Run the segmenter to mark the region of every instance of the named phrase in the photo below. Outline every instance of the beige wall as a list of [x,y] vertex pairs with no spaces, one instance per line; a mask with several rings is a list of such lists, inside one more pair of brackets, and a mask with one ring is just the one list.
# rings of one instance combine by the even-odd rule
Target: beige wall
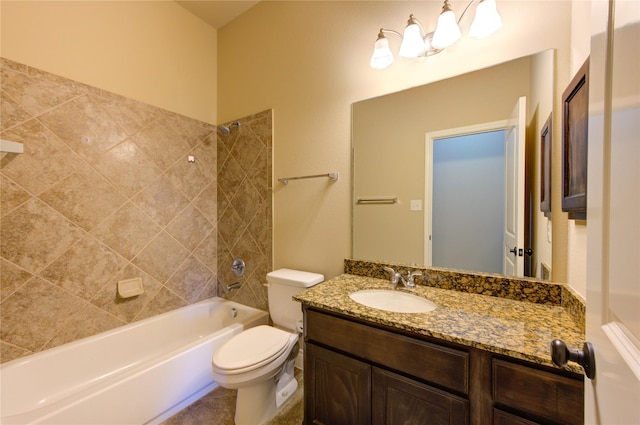
[[[570,253],[568,264],[567,277],[567,282],[586,298],[587,262],[587,225],[588,221],[572,220],[568,222],[567,237],[568,253]],[[571,53],[570,77],[576,74],[589,55],[591,38],[590,20],[591,8],[591,2],[583,1],[574,1],[572,9],[572,27],[571,42],[572,46]]]
[[[372,71],[368,64],[378,29],[382,26],[402,30],[409,13],[414,13],[427,27],[433,27],[441,6],[440,2],[269,2],[261,3],[218,32],[219,119],[225,121],[269,108],[274,109],[274,177],[331,172],[340,172],[338,182],[306,181],[292,183],[285,187],[276,183],[274,194],[274,267],[296,267],[332,276],[341,272],[343,259],[351,255],[350,105],[354,102],[457,75],[551,48],[556,49],[556,99],[570,79],[571,2],[512,1],[498,3],[505,27],[485,41],[464,39],[441,54],[424,60],[411,61],[399,60],[388,70]],[[553,218],[554,258],[554,279],[566,282],[567,272],[566,214],[558,213]],[[554,204],[559,206],[559,169],[554,171]],[[554,138],[559,139],[561,126],[557,113],[554,118]],[[466,2],[454,1],[451,5],[459,12]],[[467,31],[471,20],[466,18],[462,21],[463,32]],[[554,149],[554,159],[559,158],[559,149]],[[391,38],[391,45],[397,47],[398,41]]]
[[541,171],[541,149],[540,136],[542,129],[553,110],[553,100],[554,92],[548,88],[554,86],[554,65],[555,52],[550,51],[532,57],[531,73],[537,77],[531,79],[529,103],[527,112],[528,118],[527,150],[526,154],[527,158],[528,187],[531,187],[533,238],[532,248],[533,252],[533,269],[531,274],[536,277],[541,277],[541,262],[553,268],[551,232],[552,220],[548,218],[540,211]]
[[0,56],[162,108],[210,123],[215,123],[216,114],[217,31],[172,1],[4,1],[0,2],[1,19]]

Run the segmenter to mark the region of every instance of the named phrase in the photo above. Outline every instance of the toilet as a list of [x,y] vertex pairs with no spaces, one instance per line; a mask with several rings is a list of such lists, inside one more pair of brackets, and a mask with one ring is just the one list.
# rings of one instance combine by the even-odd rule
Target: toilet
[[324,280],[324,275],[289,269],[280,269],[267,274],[269,312],[274,326],[261,325],[243,331],[226,342],[214,353],[212,361],[212,372],[214,380],[222,387],[237,390],[235,425],[259,425],[269,421],[283,404],[293,396],[298,385],[294,375],[294,366],[299,353],[299,340],[302,329],[302,312],[300,304],[291,299],[294,295]]

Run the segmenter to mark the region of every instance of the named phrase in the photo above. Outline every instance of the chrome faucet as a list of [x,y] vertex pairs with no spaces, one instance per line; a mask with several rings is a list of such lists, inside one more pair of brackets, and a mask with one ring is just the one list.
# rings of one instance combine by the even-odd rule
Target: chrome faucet
[[228,293],[232,291],[232,290],[236,290],[240,288],[241,287],[241,283],[240,282],[236,282],[232,284],[228,284],[226,287],[226,291],[224,292]]
[[384,267],[384,270],[391,273],[390,279],[390,283],[394,289],[397,287],[398,282],[402,282],[405,287],[410,288],[414,288],[415,286],[414,277],[423,275],[418,271],[407,271],[407,275],[406,278],[400,273],[389,267]]

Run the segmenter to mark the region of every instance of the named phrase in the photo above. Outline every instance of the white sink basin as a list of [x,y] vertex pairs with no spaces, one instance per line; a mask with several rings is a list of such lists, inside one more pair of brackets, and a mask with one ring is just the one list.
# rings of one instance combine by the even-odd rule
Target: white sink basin
[[405,313],[423,313],[435,310],[438,306],[427,299],[414,295],[403,292],[383,289],[359,290],[350,294],[350,298],[356,302],[369,307],[392,312]]

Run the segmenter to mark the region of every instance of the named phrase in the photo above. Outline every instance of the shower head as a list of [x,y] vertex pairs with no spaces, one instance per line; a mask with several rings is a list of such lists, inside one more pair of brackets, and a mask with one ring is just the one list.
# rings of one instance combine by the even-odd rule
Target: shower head
[[235,127],[239,128],[240,126],[240,122],[239,124],[238,120],[227,125],[221,125],[219,126],[219,130],[225,135],[229,135],[231,132],[231,127],[235,126]]

